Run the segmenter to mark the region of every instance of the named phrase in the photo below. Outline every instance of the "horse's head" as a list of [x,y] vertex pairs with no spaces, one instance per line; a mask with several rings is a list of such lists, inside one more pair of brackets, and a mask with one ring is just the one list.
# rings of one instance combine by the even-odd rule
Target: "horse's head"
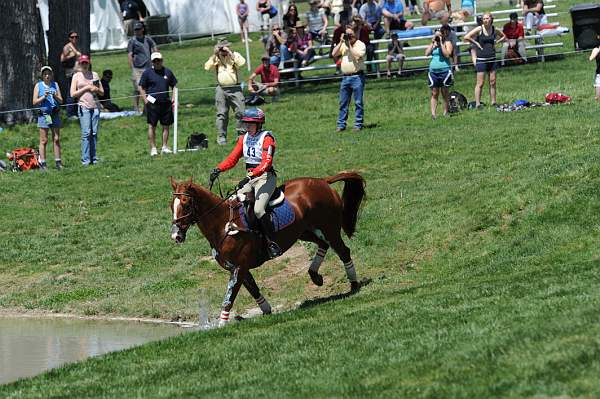
[[194,206],[192,192],[190,188],[192,182],[192,178],[187,182],[177,182],[169,175],[169,180],[174,191],[170,206],[173,216],[171,232],[171,238],[178,244],[185,242],[187,230],[192,225],[196,223]]

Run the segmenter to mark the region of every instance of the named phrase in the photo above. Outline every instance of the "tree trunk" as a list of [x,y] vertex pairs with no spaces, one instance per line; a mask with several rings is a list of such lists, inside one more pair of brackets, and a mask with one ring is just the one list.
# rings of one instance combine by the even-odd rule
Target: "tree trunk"
[[37,0],[3,0],[3,21],[0,26],[0,122],[11,124],[23,122],[30,122],[37,117],[37,112],[29,111],[2,113],[2,111],[32,108],[32,100],[33,88],[39,77],[39,71],[45,60],[45,48],[40,16],[37,6]]
[[64,100],[68,91],[65,74],[60,62],[60,55],[65,44],[69,41],[68,34],[71,31],[77,31],[79,38],[77,45],[82,54],[90,54],[90,45],[91,41],[90,26],[90,0],[49,0],[49,20],[48,45],[49,49],[48,56],[49,64],[55,72],[55,78],[59,83]]

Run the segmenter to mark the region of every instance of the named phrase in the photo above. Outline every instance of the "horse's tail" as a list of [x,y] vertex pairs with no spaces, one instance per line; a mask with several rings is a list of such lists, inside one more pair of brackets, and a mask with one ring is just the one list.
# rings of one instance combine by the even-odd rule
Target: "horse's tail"
[[352,237],[356,229],[356,224],[361,203],[365,196],[365,189],[366,183],[363,177],[359,174],[355,172],[341,172],[335,175],[323,179],[329,184],[341,181],[345,183],[342,195],[343,206],[342,217],[342,227],[348,237]]

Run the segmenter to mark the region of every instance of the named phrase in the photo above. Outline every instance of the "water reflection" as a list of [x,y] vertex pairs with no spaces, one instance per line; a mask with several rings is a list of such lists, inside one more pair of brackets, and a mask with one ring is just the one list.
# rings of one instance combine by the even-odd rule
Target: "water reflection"
[[22,377],[29,377],[70,362],[78,361],[89,357],[123,349],[182,333],[184,329],[176,326],[134,322],[55,319],[14,318],[0,317],[0,384],[10,382]]

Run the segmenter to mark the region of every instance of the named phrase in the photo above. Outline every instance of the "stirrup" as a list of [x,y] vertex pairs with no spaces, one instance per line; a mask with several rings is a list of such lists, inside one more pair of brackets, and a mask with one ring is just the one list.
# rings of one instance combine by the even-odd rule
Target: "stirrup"
[[268,241],[267,246],[270,258],[272,259],[278,257],[282,255],[282,251],[278,244],[276,242],[272,241]]

